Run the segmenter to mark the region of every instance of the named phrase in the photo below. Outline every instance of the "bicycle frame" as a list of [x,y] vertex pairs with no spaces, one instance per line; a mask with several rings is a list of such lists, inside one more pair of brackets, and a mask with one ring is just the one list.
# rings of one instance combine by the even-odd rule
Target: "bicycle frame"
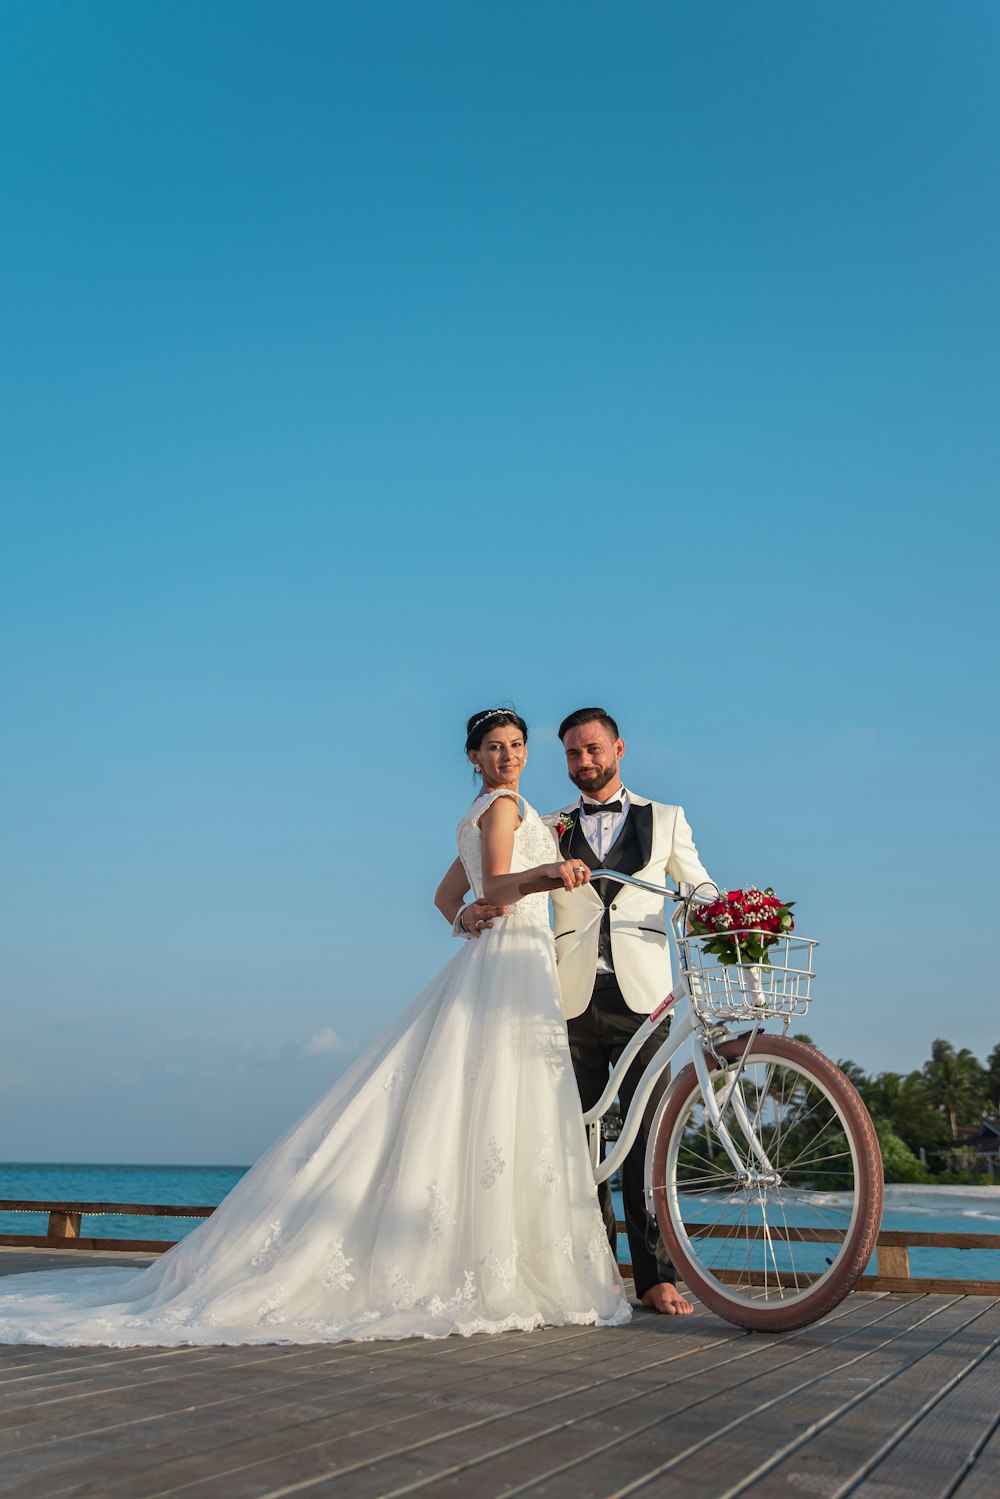
[[[728,1156],[740,1181],[747,1178],[746,1166],[734,1144],[723,1117],[731,1102],[740,1128],[763,1173],[774,1175],[773,1167],[762,1148],[738,1086],[742,1065],[724,1068],[726,1083],[720,1094],[712,1087],[705,1050],[728,1033],[724,1026],[703,1021],[690,1004],[691,997],[684,951],[676,940],[678,923],[687,919],[687,900],[684,894],[611,870],[597,869],[591,879],[607,878],[657,893],[678,903],[671,921],[679,963],[678,982],[634,1034],[611,1073],[607,1085],[596,1105],[583,1116],[586,1127],[595,1126],[608,1110],[633,1059],[652,1034],[669,1018],[685,998],[690,1005],[643,1071],[616,1144],[601,1161],[596,1129],[591,1135],[595,1182],[605,1181],[621,1166],[639,1131],[645,1107],[660,1076],[684,1044],[691,1039],[693,1062],[707,1112],[718,1140]],[[655,1126],[668,1103],[675,1084],[671,1083],[659,1104],[648,1142],[645,1177],[648,1194]],[[757,1022],[747,1036],[747,1049],[761,1027]]]
[[[591,876],[635,885],[678,902],[670,923],[679,961],[677,983],[628,1042],[596,1106],[584,1115],[590,1131],[595,1181],[607,1181],[632,1148],[651,1098],[673,1056],[690,1040],[693,1066],[680,1066],[653,1112],[644,1162],[644,1200],[677,1273],[704,1305],[742,1328],[782,1332],[807,1325],[832,1310],[857,1283],[876,1241],[882,1208],[882,1166],[875,1129],[856,1091],[838,1068],[804,1040],[763,1033],[770,1018],[787,1032],[791,1017],[808,1013],[813,939],[775,935],[763,964],[743,957],[743,931],[766,935],[762,928],[726,929],[736,942],[722,951],[689,930],[689,886],[678,893],[612,870],[598,869]],[[600,1121],[643,1044],[675,1013],[676,1021],[642,1072],[618,1140],[600,1162]],[[847,1202],[830,1201],[843,1191]]]

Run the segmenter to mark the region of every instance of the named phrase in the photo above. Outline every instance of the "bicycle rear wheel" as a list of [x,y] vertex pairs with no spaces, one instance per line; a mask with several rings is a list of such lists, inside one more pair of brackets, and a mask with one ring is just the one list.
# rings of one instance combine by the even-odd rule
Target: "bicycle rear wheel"
[[[813,1322],[836,1306],[857,1282],[873,1250],[881,1219],[884,1180],[877,1138],[865,1106],[844,1074],[811,1046],[787,1038],[762,1034],[752,1042],[734,1094],[722,1115],[750,1181],[742,1183],[712,1127],[692,1064],[680,1074],[659,1122],[653,1150],[652,1190],[659,1228],[678,1274],[706,1305],[731,1322],[756,1330],[788,1330]],[[742,1059],[746,1042],[736,1038],[718,1047],[723,1066],[709,1055],[711,1083],[719,1099],[733,1076],[726,1069]],[[742,1129],[737,1108],[740,1099],[751,1130]],[[748,1132],[763,1150],[764,1164],[750,1146]]]

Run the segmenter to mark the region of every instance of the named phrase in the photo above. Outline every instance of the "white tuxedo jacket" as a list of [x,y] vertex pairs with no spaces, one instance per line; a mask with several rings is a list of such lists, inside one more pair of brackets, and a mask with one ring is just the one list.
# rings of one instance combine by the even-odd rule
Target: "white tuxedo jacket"
[[[611,956],[621,993],[631,1010],[647,1015],[673,988],[670,945],[663,897],[622,883],[610,901]],[[584,1012],[590,1003],[596,975],[600,927],[606,906],[594,887],[588,884],[571,893],[563,890],[552,893],[555,944],[564,1011],[568,1020]],[[641,867],[626,871],[637,878],[660,884],[687,882],[695,886],[711,880],[701,862],[682,808],[645,799],[627,791],[640,849]],[[577,821],[579,801],[543,819],[552,829],[564,816]],[[560,842],[561,857],[567,857],[571,831]]]

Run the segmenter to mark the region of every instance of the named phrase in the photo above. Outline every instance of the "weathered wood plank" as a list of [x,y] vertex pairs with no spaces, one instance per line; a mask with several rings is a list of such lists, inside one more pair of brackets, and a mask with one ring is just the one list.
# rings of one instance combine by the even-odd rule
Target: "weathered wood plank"
[[[347,1365],[341,1389],[349,1407],[371,1405],[367,1396],[358,1396],[367,1370],[384,1383],[402,1382],[415,1374],[418,1384],[425,1375],[427,1387],[438,1393],[446,1382],[449,1366],[454,1368],[453,1384],[460,1395],[469,1389],[468,1366],[489,1367],[516,1359],[515,1383],[523,1383],[529,1362],[541,1376],[546,1362],[567,1362],[567,1346],[580,1343],[588,1336],[600,1339],[601,1334],[591,1329],[549,1329],[531,1334],[513,1334],[504,1339],[450,1339],[432,1343],[316,1345],[307,1349],[226,1349],[210,1351],[228,1357],[238,1377],[229,1376],[228,1385],[244,1381],[236,1395],[247,1394],[245,1369],[258,1352],[283,1354],[281,1380],[271,1404],[280,1405],[282,1392],[290,1392],[295,1373],[311,1379],[320,1370],[324,1392],[341,1394],[336,1385],[337,1365]],[[201,1415],[211,1402],[183,1366],[175,1366],[171,1383],[165,1387],[159,1380],[158,1397],[168,1390],[172,1407],[181,1419],[182,1432],[189,1424],[192,1405]],[[140,1414],[140,1400],[129,1399],[127,1418],[122,1408],[120,1391],[97,1390],[97,1402],[87,1405],[81,1424],[85,1433],[106,1417],[108,1410],[122,1429]],[[67,1427],[67,1402],[58,1402],[59,1436],[54,1440],[65,1447],[76,1434]],[[243,1436],[258,1434],[258,1424],[238,1407]],[[609,1352],[624,1356],[629,1351],[620,1341],[609,1347]],[[288,1370],[291,1359],[303,1360],[303,1370]],[[11,1451],[6,1452],[4,1472],[11,1473]],[[290,1396],[293,1403],[300,1400],[300,1390]],[[176,1443],[169,1454],[176,1455]]]
[[[127,1417],[122,1412],[121,1395],[137,1390],[136,1399],[145,1398],[145,1390],[166,1391],[168,1401],[186,1406],[198,1400],[197,1384],[208,1382],[210,1395],[216,1394],[220,1375],[225,1375],[225,1385],[240,1393],[259,1377],[276,1379],[279,1392],[294,1380],[313,1378],[317,1368],[331,1387],[338,1377],[347,1380],[349,1389],[369,1369],[381,1380],[406,1379],[408,1363],[449,1358],[452,1363],[488,1361],[496,1340],[455,1339],[401,1344],[341,1344],[327,1345],[127,1350],[76,1350],[94,1359],[94,1373],[86,1364],[69,1373],[60,1371],[52,1385],[40,1387],[37,1378],[9,1391],[7,1406],[0,1418],[0,1453],[8,1457],[12,1446],[23,1446],[33,1422],[59,1407],[60,1442],[103,1421],[106,1405],[127,1424],[138,1408],[130,1400]],[[552,1348],[552,1358],[567,1358],[566,1343],[583,1338],[585,1330],[570,1328],[545,1330],[562,1336],[546,1338],[544,1333],[510,1335],[514,1338],[537,1339],[532,1351],[538,1359],[543,1348]],[[6,1442],[2,1433],[13,1429],[18,1438],[13,1444]],[[184,1384],[183,1396],[173,1394]]]
[[859,1284],[859,1289],[871,1289],[890,1293],[960,1295],[995,1297],[1000,1296],[1000,1280],[963,1279],[911,1276],[903,1278],[879,1273],[873,1276],[864,1276]]
[[976,1453],[973,1466],[954,1491],[955,1499],[995,1499],[1000,1492],[1000,1414],[998,1414],[993,1427],[981,1449]]
[[0,1234],[0,1247],[46,1249],[79,1252],[109,1251],[114,1252],[139,1252],[144,1250],[153,1253],[162,1253],[172,1247],[176,1241],[104,1238],[99,1236],[64,1236],[48,1233],[44,1235],[20,1235]]
[[[785,1339],[744,1338],[738,1348],[704,1367],[695,1357],[669,1371],[640,1371],[624,1381],[597,1380],[585,1402],[578,1397],[556,1408],[532,1401],[487,1435],[468,1425],[387,1450],[371,1461],[355,1460],[350,1472],[351,1497],[411,1491],[415,1465],[424,1475],[415,1491],[429,1487],[434,1494],[513,1494],[525,1479],[536,1485],[541,1468],[545,1476],[544,1493],[611,1494],[647,1460],[648,1434],[669,1424],[677,1433],[688,1433],[693,1411],[708,1411],[710,1423],[723,1421],[734,1391],[752,1387],[770,1370],[784,1386],[790,1365],[815,1357],[818,1343],[851,1340],[858,1331],[848,1314],[830,1328],[786,1335]],[[871,1316],[879,1309],[870,1303],[857,1314]],[[601,1459],[613,1452],[607,1472],[601,1471]],[[208,1490],[194,1492],[191,1499],[208,1499]],[[346,1452],[341,1444],[337,1454],[342,1462]]]
[[[960,1499],[994,1499],[997,1487],[977,1493],[967,1487],[994,1447],[975,1402],[990,1383],[1000,1348],[983,1363],[982,1390],[969,1376],[941,1395],[944,1365],[980,1355],[994,1309],[980,1300],[875,1294],[867,1287],[818,1325],[779,1337],[749,1336],[702,1311],[683,1321],[640,1314],[624,1329],[561,1328],[499,1337],[423,1342],[155,1350],[0,1348],[0,1471],[5,1499],[153,1499],[271,1499],[297,1492],[377,1499],[404,1493],[483,1499],[522,1493],[561,1499],[599,1499],[625,1492],[717,1499],[753,1467],[767,1467],[753,1483],[795,1475],[784,1491],[826,1480],[810,1453],[840,1435],[856,1465],[870,1461],[895,1430],[870,1402],[900,1394],[900,1412],[932,1402],[912,1432],[915,1441],[925,1422],[946,1424],[951,1401],[959,1429],[979,1432],[982,1449],[959,1490]],[[905,1465],[909,1437],[877,1458]],[[850,1433],[871,1430],[863,1454]]]
[[[380,1445],[396,1423],[408,1421],[425,1433],[431,1424],[456,1418],[495,1421],[507,1414],[509,1389],[517,1401],[530,1401],[529,1384],[541,1385],[558,1376],[561,1357],[558,1346],[550,1344],[529,1359],[530,1347],[511,1346],[508,1339],[495,1339],[476,1345],[461,1341],[459,1350],[486,1366],[477,1379],[470,1361],[454,1370],[450,1389],[442,1378],[441,1359],[423,1359],[403,1389],[364,1388],[356,1370],[337,1392],[326,1379],[320,1383],[315,1401],[304,1403],[299,1389],[291,1397],[286,1411],[270,1411],[267,1423],[261,1423],[257,1409],[239,1411],[238,1441],[228,1441],[226,1432],[212,1433],[221,1439],[208,1454],[191,1452],[191,1412],[179,1409],[178,1441],[155,1453],[128,1453],[119,1471],[111,1474],[107,1460],[100,1462],[101,1493],[130,1495],[140,1492],[144,1474],[155,1469],[159,1488],[168,1493],[175,1483],[186,1487],[207,1474],[213,1483],[224,1476],[227,1496],[243,1491],[241,1477],[249,1461],[259,1468],[259,1460],[277,1457],[281,1469],[324,1462],[327,1443],[353,1439]],[[629,1340],[633,1352],[618,1338],[618,1358],[631,1357],[665,1340],[641,1338]],[[78,1452],[67,1476],[78,1483],[91,1469]],[[4,1487],[7,1494],[30,1494],[38,1476],[33,1472],[25,1483]],[[577,1372],[569,1371],[577,1383],[588,1378],[588,1362],[581,1357]],[[386,1363],[386,1377],[391,1379],[393,1366],[383,1359],[372,1360],[366,1347],[368,1362]],[[246,1492],[254,1492],[261,1486],[251,1471]],[[61,1484],[53,1488],[47,1478],[47,1492],[64,1492]],[[610,1360],[602,1355],[600,1362],[606,1370]]]
[[1000,1249],[1000,1234],[929,1231],[889,1230],[881,1229],[878,1238],[878,1243],[888,1245],[907,1245],[911,1247],[942,1247],[964,1249]]
[[46,1252],[24,1247],[20,1243],[11,1247],[0,1247],[0,1287],[5,1276],[13,1274],[30,1273],[40,1270],[67,1268],[76,1273],[89,1266],[116,1265],[142,1267],[156,1256],[146,1249],[144,1240],[144,1249],[137,1251],[107,1253],[101,1252],[75,1251],[71,1257],[61,1252]]
[[916,1413],[915,1425],[875,1465],[854,1491],[858,1499],[884,1499],[894,1491],[911,1499],[936,1499],[948,1493],[973,1465],[977,1454],[996,1425],[1000,1387],[1000,1354],[995,1350],[970,1371],[930,1409]]
[[565,1465],[557,1483],[547,1477],[546,1494],[571,1495],[577,1474],[596,1492],[626,1495],[653,1486],[648,1492],[716,1496],[728,1491],[733,1481],[773,1454],[778,1443],[773,1430],[785,1411],[829,1410],[833,1381],[846,1373],[866,1384],[878,1372],[897,1369],[928,1343],[945,1338],[964,1322],[959,1303],[926,1303],[910,1303],[911,1315],[902,1317],[894,1310],[884,1323],[858,1330],[858,1335],[823,1346],[811,1346],[815,1329],[804,1330],[804,1358],[794,1367],[757,1361],[745,1380],[726,1389],[706,1385],[689,1405],[669,1401],[670,1410],[657,1415],[642,1409],[626,1417],[624,1434],[589,1453],[584,1469],[578,1454]]
[[[868,1489],[869,1495],[888,1493],[903,1467],[912,1473],[913,1495],[932,1495],[945,1492],[948,1483],[937,1483],[934,1462],[923,1463],[918,1455],[929,1443],[940,1441],[944,1464],[956,1479],[962,1470],[959,1461],[945,1455],[950,1443],[947,1420],[942,1424],[941,1413],[948,1410],[957,1416],[979,1409],[978,1436],[984,1437],[996,1416],[996,1362],[992,1363],[989,1381],[983,1385],[981,1372],[1000,1344],[1000,1306],[982,1311],[943,1342],[901,1368],[894,1376],[857,1391],[846,1381],[831,1384],[825,1393],[832,1407],[818,1415],[802,1408],[799,1401],[774,1424],[779,1445],[770,1459],[770,1471],[751,1472],[731,1494],[746,1493],[757,1499],[776,1499],[787,1494],[792,1474],[808,1473],[810,1492],[820,1495]],[[845,1409],[837,1416],[836,1401],[846,1399]],[[811,1416],[816,1429],[801,1424]],[[882,1477],[886,1461],[890,1464],[886,1481]]]

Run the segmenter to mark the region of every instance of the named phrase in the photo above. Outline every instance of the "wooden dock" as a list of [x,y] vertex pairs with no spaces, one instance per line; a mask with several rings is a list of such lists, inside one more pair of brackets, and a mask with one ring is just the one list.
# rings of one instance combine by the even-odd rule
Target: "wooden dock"
[[[868,1499],[995,1499],[1000,1492],[1000,1297],[863,1291],[815,1326],[784,1335],[745,1334],[700,1308],[686,1320],[640,1312],[621,1329],[551,1328],[529,1334],[393,1343],[161,1350],[0,1347],[0,1493],[7,1499],[86,1495],[91,1499],[280,1499],[293,1495],[386,1499],[401,1495],[597,1499],[629,1495],[711,1498],[858,1495]],[[59,1264],[146,1262],[150,1256],[0,1250],[0,1275]]]

